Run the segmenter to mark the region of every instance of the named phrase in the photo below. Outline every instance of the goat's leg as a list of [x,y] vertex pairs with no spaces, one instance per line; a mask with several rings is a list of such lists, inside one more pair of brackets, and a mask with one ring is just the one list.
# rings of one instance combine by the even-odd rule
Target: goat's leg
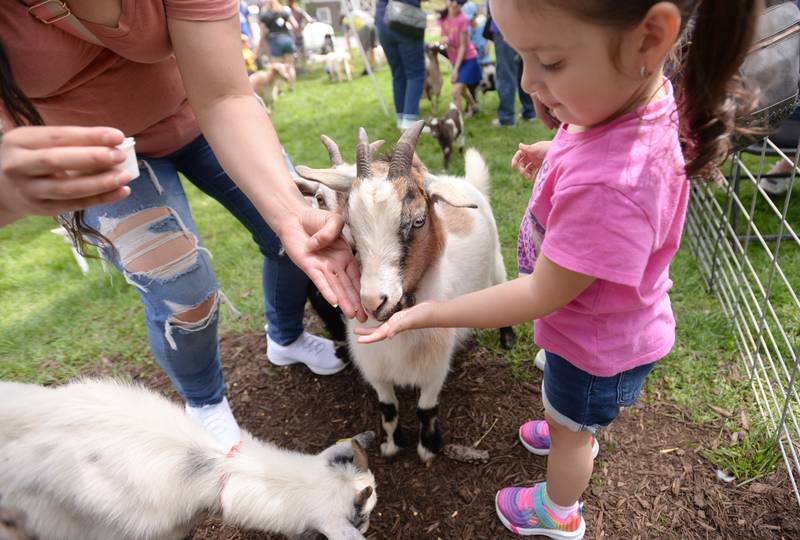
[[417,409],[417,415],[420,422],[420,439],[417,447],[417,451],[421,461],[428,466],[445,445],[438,416],[438,397],[444,382],[444,376],[421,388],[420,396]]
[[325,327],[333,339],[337,357],[345,363],[351,362],[351,358],[347,341],[347,329],[340,309],[334,307],[326,301],[317,288],[313,283],[309,281],[307,296],[314,310],[323,322]]
[[382,443],[380,447],[382,455],[390,458],[396,455],[407,442],[399,424],[399,403],[396,396],[393,383],[384,381],[370,381],[378,396],[382,419],[382,426],[386,435],[385,442]]

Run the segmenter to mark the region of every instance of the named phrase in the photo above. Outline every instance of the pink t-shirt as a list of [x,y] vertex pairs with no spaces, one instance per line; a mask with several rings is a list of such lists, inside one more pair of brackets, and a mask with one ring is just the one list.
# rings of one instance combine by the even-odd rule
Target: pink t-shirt
[[672,284],[668,272],[670,262],[678,248],[685,215],[689,191],[678,133],[678,116],[670,82],[665,81],[668,97],[623,116],[606,125],[578,133],[568,133],[566,124],[560,128],[538,173],[528,207],[520,227],[518,258],[520,274],[532,273],[538,252],[562,267],[595,277],[596,281],[566,306],[534,323],[535,341],[537,345],[561,356],[580,369],[597,376],[610,376],[660,359],[671,350],[675,337],[675,323],[668,295]]
[[462,61],[477,57],[476,49],[469,39],[469,23],[463,13],[455,17],[448,17],[440,21],[441,33],[443,38],[447,38],[447,50],[448,58],[454,66],[457,58],[460,41],[460,37],[462,32],[466,33],[466,49]]
[[[15,80],[21,89],[32,101],[46,123],[51,125],[112,126],[135,138],[137,153],[158,157],[172,152],[186,145],[199,135],[200,131],[188,102],[174,56],[167,28],[167,18],[202,21],[221,20],[238,16],[238,2],[234,0],[122,0],[120,18],[115,28],[84,21],[84,26],[102,42],[103,46],[93,44],[68,33],[57,26],[42,23],[28,14],[26,6],[16,1],[5,2],[0,12],[0,30]],[[6,131],[13,127],[7,120],[0,122],[0,129]],[[0,120],[5,116],[0,105]]]

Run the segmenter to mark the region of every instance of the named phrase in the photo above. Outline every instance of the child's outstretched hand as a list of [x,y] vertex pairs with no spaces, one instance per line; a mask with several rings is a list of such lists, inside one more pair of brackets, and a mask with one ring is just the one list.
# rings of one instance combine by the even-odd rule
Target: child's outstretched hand
[[366,344],[374,343],[393,337],[399,333],[404,331],[421,328],[427,328],[431,326],[432,316],[434,306],[434,302],[423,302],[408,309],[397,312],[379,327],[371,328],[358,327],[354,329],[355,334],[359,335],[358,342]]
[[541,165],[550,146],[550,141],[542,141],[529,145],[520,143],[519,148],[513,157],[511,163],[511,167],[519,171],[522,176],[530,180],[534,180],[536,173]]

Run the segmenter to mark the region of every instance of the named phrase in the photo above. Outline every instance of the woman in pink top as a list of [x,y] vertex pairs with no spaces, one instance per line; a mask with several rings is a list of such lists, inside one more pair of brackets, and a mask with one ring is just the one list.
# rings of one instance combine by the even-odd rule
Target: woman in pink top
[[462,12],[461,7],[467,0],[448,0],[447,10],[441,13],[440,25],[443,43],[447,46],[448,58],[453,66],[453,71],[451,76],[452,88],[452,99],[458,110],[462,110],[461,96],[467,99],[469,106],[469,110],[466,116],[474,116],[479,110],[478,105],[468,87],[479,83],[482,77],[482,73],[475,48],[469,39],[469,22]]
[[[519,279],[442,303],[425,303],[396,314],[379,328],[360,329],[362,343],[378,341],[407,329],[430,327],[501,327],[534,319],[536,342],[546,353],[542,396],[546,420],[526,422],[518,432],[524,446],[535,454],[548,455],[547,481],[528,488],[504,488],[496,494],[496,511],[503,524],[516,534],[578,540],[586,532],[579,499],[588,484],[598,448],[593,433],[611,423],[622,407],[633,404],[656,361],[668,354],[675,340],[675,322],[669,302],[669,264],[679,245],[689,191],[688,177],[702,176],[726,156],[735,110],[732,76],[749,48],[759,1],[751,0],[629,0],[542,0],[493,2],[493,17],[507,40],[523,57],[523,89],[537,98],[561,124],[554,141],[520,146],[511,164],[529,179],[538,170],[518,239]],[[693,12],[697,17],[677,91],[662,75],[664,64]]]
[[[188,412],[229,446],[239,441],[239,429],[227,403],[220,363],[217,330],[218,305],[226,297],[218,290],[207,252],[202,246],[178,176],[179,172],[230,210],[249,230],[264,255],[265,314],[268,321],[268,358],[278,365],[304,361],[315,373],[328,374],[344,368],[331,342],[303,332],[303,309],[311,278],[325,297],[351,317],[359,313],[358,274],[351,252],[341,236],[341,217],[309,207],[295,186],[271,122],[251,89],[241,57],[237,0],[67,0],[66,4],[20,0],[5,3],[0,12],[0,86],[2,90],[0,164],[0,226],[27,214],[50,215],[86,209],[60,216],[65,225],[96,245],[138,291],[143,304],[151,351],[186,401]],[[127,136],[135,137],[140,169],[136,178],[118,168],[124,157],[115,147]]]

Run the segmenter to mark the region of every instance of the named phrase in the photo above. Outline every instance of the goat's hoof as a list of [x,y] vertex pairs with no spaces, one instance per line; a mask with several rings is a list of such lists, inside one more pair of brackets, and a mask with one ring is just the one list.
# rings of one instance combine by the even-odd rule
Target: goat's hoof
[[504,327],[500,329],[500,343],[502,348],[508,350],[514,347],[516,340],[516,334],[512,327]]
[[421,462],[427,467],[431,466],[437,454],[431,451],[424,446],[419,442],[417,448],[417,452]]
[[382,455],[387,458],[393,458],[398,454],[401,449],[402,448],[394,444],[394,442],[388,440],[380,445],[380,450]]

